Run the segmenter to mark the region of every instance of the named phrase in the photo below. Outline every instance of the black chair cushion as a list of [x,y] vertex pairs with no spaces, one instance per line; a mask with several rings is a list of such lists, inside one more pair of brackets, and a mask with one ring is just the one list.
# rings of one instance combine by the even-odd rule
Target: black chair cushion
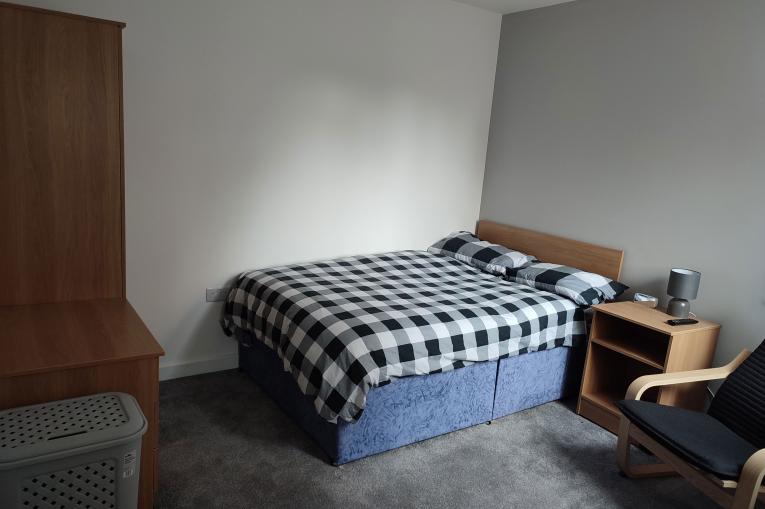
[[726,380],[721,386],[712,402],[708,413],[747,440],[759,448],[765,448],[765,340]]
[[669,450],[698,468],[714,474],[723,479],[737,479],[747,459],[759,449],[738,435],[716,419],[704,413],[642,401],[624,400],[616,403],[622,412],[632,423]]

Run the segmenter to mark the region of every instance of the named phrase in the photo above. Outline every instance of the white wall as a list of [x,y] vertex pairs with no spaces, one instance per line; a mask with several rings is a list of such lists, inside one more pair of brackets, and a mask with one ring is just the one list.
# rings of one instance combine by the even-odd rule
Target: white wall
[[690,305],[693,312],[723,324],[716,363],[726,362],[742,349],[756,346],[765,335],[765,217],[763,210],[765,175],[765,3],[761,0],[583,0],[505,16],[503,22],[481,213],[482,217],[625,249],[623,279],[635,289],[666,298],[666,282],[671,266],[690,266],[703,272],[699,298]]
[[339,255],[424,247],[455,228],[472,229],[478,216],[501,16],[472,7],[441,0],[229,0],[222,2],[175,0],[32,0],[28,4],[127,22],[124,34],[124,86],[126,162],[127,290],[129,299],[166,350],[162,373],[164,377],[235,366],[235,343],[224,336],[218,325],[220,305],[203,303],[204,288],[220,286],[245,269]]

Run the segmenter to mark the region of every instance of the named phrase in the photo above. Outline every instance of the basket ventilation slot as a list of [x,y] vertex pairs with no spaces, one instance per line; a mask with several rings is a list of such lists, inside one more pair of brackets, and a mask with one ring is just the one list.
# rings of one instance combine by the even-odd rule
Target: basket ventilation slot
[[113,395],[98,395],[89,398],[39,405],[29,409],[7,412],[0,415],[0,448],[15,448],[86,433],[120,426],[128,422],[128,417],[118,397]]

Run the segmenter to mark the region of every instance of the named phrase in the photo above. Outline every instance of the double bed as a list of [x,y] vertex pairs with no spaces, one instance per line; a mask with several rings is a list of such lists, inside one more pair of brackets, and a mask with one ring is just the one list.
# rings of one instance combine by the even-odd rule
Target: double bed
[[[572,394],[578,389],[586,337],[583,308],[563,296],[509,281],[452,258],[421,251],[403,251],[272,268],[242,274],[227,300],[223,327],[239,341],[239,364],[321,447],[336,465],[487,421]],[[570,265],[618,279],[623,252],[481,220],[477,235],[480,239],[530,253],[540,260]]]

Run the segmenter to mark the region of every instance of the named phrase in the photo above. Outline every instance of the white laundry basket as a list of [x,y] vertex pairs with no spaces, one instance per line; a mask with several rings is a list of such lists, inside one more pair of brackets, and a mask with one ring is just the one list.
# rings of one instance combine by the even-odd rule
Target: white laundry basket
[[141,441],[147,427],[146,421],[135,399],[131,395],[120,393],[104,393],[95,395],[0,411],[0,508],[5,509],[134,509],[137,505]]

